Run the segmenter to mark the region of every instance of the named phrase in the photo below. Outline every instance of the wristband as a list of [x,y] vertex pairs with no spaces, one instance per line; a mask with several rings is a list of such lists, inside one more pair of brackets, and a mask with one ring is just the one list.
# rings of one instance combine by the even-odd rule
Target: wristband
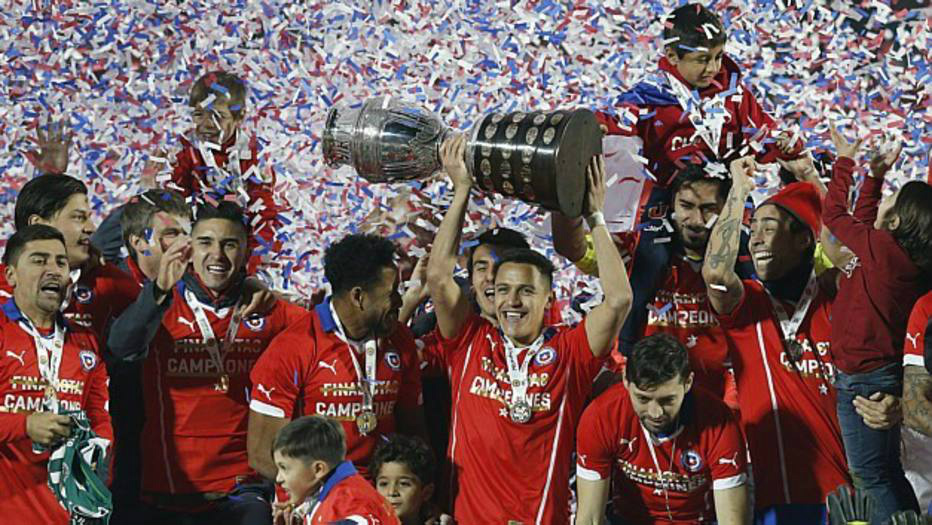
[[585,218],[591,232],[596,226],[607,226],[604,215],[601,211],[596,211]]

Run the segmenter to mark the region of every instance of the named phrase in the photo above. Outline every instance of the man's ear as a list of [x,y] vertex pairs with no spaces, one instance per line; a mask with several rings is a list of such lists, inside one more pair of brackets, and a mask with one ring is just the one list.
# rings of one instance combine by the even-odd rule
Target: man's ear
[[15,288],[16,284],[14,264],[10,264],[5,267],[5,276],[7,281],[10,286]]
[[680,59],[676,52],[674,45],[669,45],[664,48],[664,54],[668,61],[674,66],[678,65]]
[[365,293],[362,287],[357,286],[350,289],[349,296],[352,304],[357,307],[360,311],[363,309],[364,301],[364,295]]
[[690,373],[685,382],[685,392],[687,392],[688,393],[691,389],[694,383],[694,376],[695,376],[694,372],[690,372]]
[[42,217],[37,214],[33,214],[28,217],[27,221],[27,225],[42,224],[47,224],[49,223],[42,218]]

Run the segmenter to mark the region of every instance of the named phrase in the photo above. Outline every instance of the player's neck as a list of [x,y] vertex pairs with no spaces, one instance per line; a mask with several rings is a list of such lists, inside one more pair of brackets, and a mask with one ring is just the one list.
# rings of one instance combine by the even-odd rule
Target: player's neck
[[26,317],[34,327],[41,329],[51,329],[54,325],[56,312],[47,312],[41,309],[33,302],[21,299],[16,299],[16,304],[22,315]]
[[370,334],[370,330],[363,320],[357,315],[357,311],[346,296],[334,296],[331,300],[332,306],[338,317],[338,321],[343,330],[345,336],[349,339],[355,341],[361,341],[367,338]]
[[761,282],[772,296],[784,301],[795,303],[799,301],[806,287],[813,268],[813,263],[811,259],[803,261],[784,275],[776,279]]

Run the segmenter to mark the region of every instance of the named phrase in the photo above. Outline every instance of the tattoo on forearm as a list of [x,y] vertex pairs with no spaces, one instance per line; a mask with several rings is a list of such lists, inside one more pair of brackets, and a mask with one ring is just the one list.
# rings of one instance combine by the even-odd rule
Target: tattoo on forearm
[[932,387],[932,378],[925,369],[917,366],[907,366],[904,375],[904,393],[903,400],[906,424],[912,428],[928,436],[932,436]]
[[707,261],[710,268],[717,269],[723,264],[733,265],[738,253],[741,221],[734,210],[735,206],[740,206],[740,195],[730,194],[715,225],[710,239],[711,249],[707,257]]

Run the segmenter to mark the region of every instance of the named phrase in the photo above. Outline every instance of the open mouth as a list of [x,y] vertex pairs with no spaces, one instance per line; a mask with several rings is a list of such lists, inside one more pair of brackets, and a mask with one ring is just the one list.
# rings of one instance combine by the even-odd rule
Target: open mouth
[[62,283],[55,281],[49,281],[45,283],[40,285],[40,292],[42,295],[49,296],[55,298],[60,298],[63,288]]
[[214,264],[207,264],[206,269],[208,274],[223,276],[228,272],[230,267],[226,265]]
[[503,316],[504,320],[512,323],[516,323],[521,321],[527,316],[527,312],[513,311],[504,311]]
[[773,257],[772,251],[759,251],[754,253],[754,259],[758,262],[766,262],[770,261]]

